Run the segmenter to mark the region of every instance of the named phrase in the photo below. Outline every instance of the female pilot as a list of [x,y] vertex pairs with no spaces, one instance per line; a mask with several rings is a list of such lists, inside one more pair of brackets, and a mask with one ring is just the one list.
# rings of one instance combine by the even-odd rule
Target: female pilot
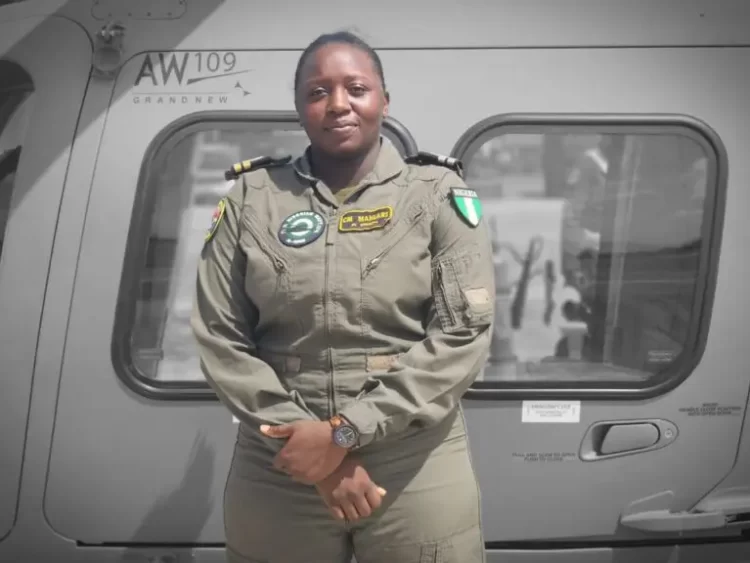
[[223,403],[241,422],[223,499],[228,561],[251,563],[348,563],[353,553],[359,563],[484,562],[478,484],[471,464],[460,398],[483,368],[489,353],[495,295],[490,242],[479,199],[454,170],[437,164],[407,163],[382,135],[381,125],[390,105],[380,58],[365,42],[345,32],[318,37],[301,55],[295,76],[295,105],[310,143],[304,154],[293,162],[268,159],[239,177],[216,210],[199,263],[192,325],[206,378]]

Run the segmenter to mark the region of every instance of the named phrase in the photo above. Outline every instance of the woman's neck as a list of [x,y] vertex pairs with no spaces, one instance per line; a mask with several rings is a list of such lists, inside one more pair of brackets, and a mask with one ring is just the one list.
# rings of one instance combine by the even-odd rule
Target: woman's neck
[[310,154],[313,173],[325,183],[334,194],[341,189],[357,184],[374,169],[380,150],[380,143],[379,141],[364,153],[351,156],[337,157],[316,151],[314,147],[311,147]]

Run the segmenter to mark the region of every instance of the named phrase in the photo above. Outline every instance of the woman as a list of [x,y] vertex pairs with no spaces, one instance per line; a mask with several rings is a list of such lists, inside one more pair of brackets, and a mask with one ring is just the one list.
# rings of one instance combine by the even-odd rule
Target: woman
[[199,264],[193,324],[205,376],[222,401],[241,421],[224,499],[228,560],[257,563],[348,563],[354,552],[358,563],[484,562],[478,487],[469,456],[460,398],[484,365],[488,355],[494,303],[494,283],[489,238],[478,199],[455,172],[443,166],[407,164],[380,133],[389,102],[380,59],[370,47],[351,34],[341,33],[319,37],[302,53],[295,76],[295,106],[311,143],[304,155],[292,163],[276,160],[240,176],[216,211]]

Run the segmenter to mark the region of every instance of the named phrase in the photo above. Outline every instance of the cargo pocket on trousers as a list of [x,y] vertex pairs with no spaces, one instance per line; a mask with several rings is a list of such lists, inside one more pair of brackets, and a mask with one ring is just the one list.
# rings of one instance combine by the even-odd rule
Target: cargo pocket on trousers
[[267,560],[250,559],[242,555],[228,546],[225,547],[226,563],[267,563]]
[[419,563],[485,563],[484,542],[479,525],[470,528],[444,539],[423,544],[421,548]]
[[422,545],[419,563],[455,563],[459,563],[455,558],[455,556],[452,544],[449,539],[444,541],[429,543]]
[[456,332],[466,328],[479,328],[491,324],[494,312],[494,287],[490,287],[492,278],[486,275],[487,264],[482,263],[482,256],[475,251],[463,255],[439,258],[433,262],[433,293],[437,312],[443,331],[447,333]]

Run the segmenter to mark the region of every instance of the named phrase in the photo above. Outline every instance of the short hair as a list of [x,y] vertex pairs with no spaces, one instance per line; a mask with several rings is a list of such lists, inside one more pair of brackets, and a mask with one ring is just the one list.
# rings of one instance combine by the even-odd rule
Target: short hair
[[386,88],[382,63],[378,55],[372,47],[363,40],[352,33],[343,31],[321,35],[308,45],[300,56],[295,73],[294,82],[294,89],[296,94],[299,85],[299,81],[301,70],[306,60],[320,48],[330,44],[344,44],[352,46],[359,49],[368,55],[380,79],[383,90],[386,91]]

